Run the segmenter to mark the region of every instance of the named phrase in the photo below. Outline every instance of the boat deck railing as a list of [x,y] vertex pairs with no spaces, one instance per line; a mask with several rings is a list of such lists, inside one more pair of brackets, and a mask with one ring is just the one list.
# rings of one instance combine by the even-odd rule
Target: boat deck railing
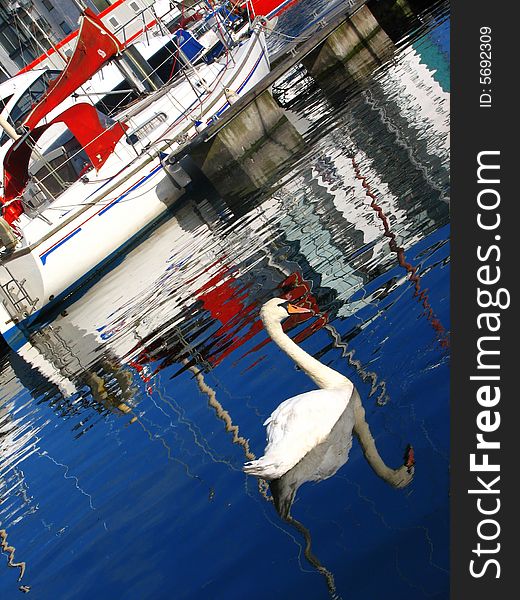
[[13,322],[21,321],[29,316],[36,311],[36,305],[39,300],[38,298],[32,299],[27,292],[25,288],[25,284],[26,280],[17,280],[13,278],[4,284],[0,284],[0,288],[3,293],[2,303],[6,308]]

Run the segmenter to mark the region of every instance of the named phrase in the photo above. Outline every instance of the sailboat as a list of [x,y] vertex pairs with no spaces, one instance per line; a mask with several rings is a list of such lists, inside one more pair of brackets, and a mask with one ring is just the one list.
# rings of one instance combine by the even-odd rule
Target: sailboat
[[[190,4],[189,8],[184,8],[184,0],[173,8],[167,0],[167,8],[162,0],[120,0],[96,16],[117,40],[122,51],[115,60],[105,61],[101,68],[96,72],[48,115],[47,119],[54,117],[72,104],[87,101],[109,116],[136,99],[141,94],[155,90],[171,80],[187,60],[194,64],[204,61],[208,62],[223,49],[223,41],[232,46],[249,32],[250,20],[243,11],[238,17],[223,7],[214,7],[200,0]],[[21,125],[31,106],[41,98],[51,81],[57,78],[65,67],[77,44],[79,31],[75,31],[21,69],[15,76],[0,84],[0,115],[14,127]],[[0,165],[12,142],[8,134],[0,128]],[[273,26],[272,20],[269,24],[269,32]]]
[[220,116],[236,98],[248,91],[270,71],[265,39],[265,19],[253,19],[250,36],[231,48],[225,48],[221,57],[208,64],[195,65],[187,59],[181,73],[173,81],[139,100],[111,118],[97,111],[92,104],[79,101],[51,119],[51,112],[107,61],[124,50],[118,40],[88,8],[83,16],[75,50],[66,67],[24,119],[22,132],[7,125],[6,130],[14,140],[4,159],[3,215],[0,221],[0,332],[9,343],[14,342],[45,312],[72,292],[152,225],[184,194],[191,179],[178,164],[167,164],[164,158]]

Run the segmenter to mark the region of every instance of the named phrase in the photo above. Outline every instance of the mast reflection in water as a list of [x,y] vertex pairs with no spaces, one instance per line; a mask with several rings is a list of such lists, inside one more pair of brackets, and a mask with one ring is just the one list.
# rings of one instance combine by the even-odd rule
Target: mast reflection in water
[[[1,597],[17,597],[19,586],[40,598],[244,598],[326,598],[448,598],[448,542],[449,176],[449,21],[445,2],[415,13],[408,29],[387,36],[384,60],[366,65],[358,78],[343,66],[320,78],[299,66],[272,90],[284,110],[284,124],[276,137],[253,149],[246,159],[230,167],[236,186],[226,181],[193,192],[162,225],[28,339],[19,352],[4,352],[0,369],[0,553],[4,559],[0,584]],[[263,420],[286,398],[311,389],[313,384],[269,341],[258,318],[259,307],[272,296],[282,296],[312,308],[320,315],[311,321],[289,320],[283,327],[307,352],[351,378],[360,393],[354,438],[343,435],[341,418],[326,441],[271,487],[241,473],[242,462],[258,457],[265,446]],[[377,456],[385,457],[394,469],[408,443],[413,445],[417,462],[414,480],[402,489],[387,481]],[[285,26],[312,13],[317,5],[303,0],[279,19]],[[300,487],[305,480],[323,482]]]

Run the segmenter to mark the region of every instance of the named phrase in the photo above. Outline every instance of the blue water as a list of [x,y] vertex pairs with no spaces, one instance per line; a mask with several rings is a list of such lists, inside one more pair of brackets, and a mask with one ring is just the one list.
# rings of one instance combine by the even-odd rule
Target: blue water
[[[450,28],[444,4],[421,15],[423,25],[396,46],[389,60],[355,83],[340,69],[319,83],[300,68],[275,86],[274,93],[287,112],[290,145],[272,139],[251,158],[258,171],[240,164],[232,169],[242,191],[228,196],[205,190],[189,197],[173,216],[16,353],[7,353],[0,361],[0,530],[14,551],[10,563],[25,562],[23,578],[19,566],[8,568],[9,549],[0,553],[0,597],[18,598],[23,584],[34,598],[217,599],[295,598],[396,599],[448,598],[449,334],[449,94],[445,39]],[[291,325],[289,333],[309,352],[350,378],[357,386],[378,451],[389,467],[400,467],[407,444],[413,445],[416,463],[412,483],[398,490],[375,475],[354,438],[348,462],[329,480],[301,485],[291,508],[291,523],[276,513],[267,490],[240,470],[247,457],[262,455],[265,443],[264,419],[286,398],[315,387],[267,337],[257,315],[263,301],[280,294],[300,296],[319,307],[322,317]],[[313,555],[305,554],[306,539]]]

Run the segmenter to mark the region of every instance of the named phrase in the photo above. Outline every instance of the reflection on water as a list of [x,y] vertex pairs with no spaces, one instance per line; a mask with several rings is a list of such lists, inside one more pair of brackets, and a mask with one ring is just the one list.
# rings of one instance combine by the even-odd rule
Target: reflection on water
[[[17,353],[7,352],[0,360],[0,554],[5,562],[0,581],[2,597],[12,597],[22,585],[41,598],[81,598],[94,593],[102,597],[175,598],[325,597],[325,580],[331,595],[356,598],[447,598],[448,581],[447,502],[449,312],[448,308],[449,130],[448,26],[445,3],[413,17],[420,26],[399,39],[392,35],[392,57],[356,81],[341,67],[322,81],[300,66],[274,86],[273,93],[285,112],[285,128],[248,156],[249,165],[232,165],[237,185],[225,196],[210,188],[196,190],[153,233],[30,338]],[[284,329],[311,354],[353,380],[360,394],[354,445],[338,421],[329,438],[269,489],[241,472],[242,463],[259,455],[264,447],[262,422],[284,398],[309,390],[309,381],[269,342],[258,316],[259,306],[275,295],[312,307],[319,315],[311,321],[289,320]],[[395,468],[408,442],[414,446],[418,465],[414,481],[403,491],[390,482],[381,455]],[[301,486],[304,481],[324,481],[319,486]],[[303,0],[293,11],[311,6]]]

